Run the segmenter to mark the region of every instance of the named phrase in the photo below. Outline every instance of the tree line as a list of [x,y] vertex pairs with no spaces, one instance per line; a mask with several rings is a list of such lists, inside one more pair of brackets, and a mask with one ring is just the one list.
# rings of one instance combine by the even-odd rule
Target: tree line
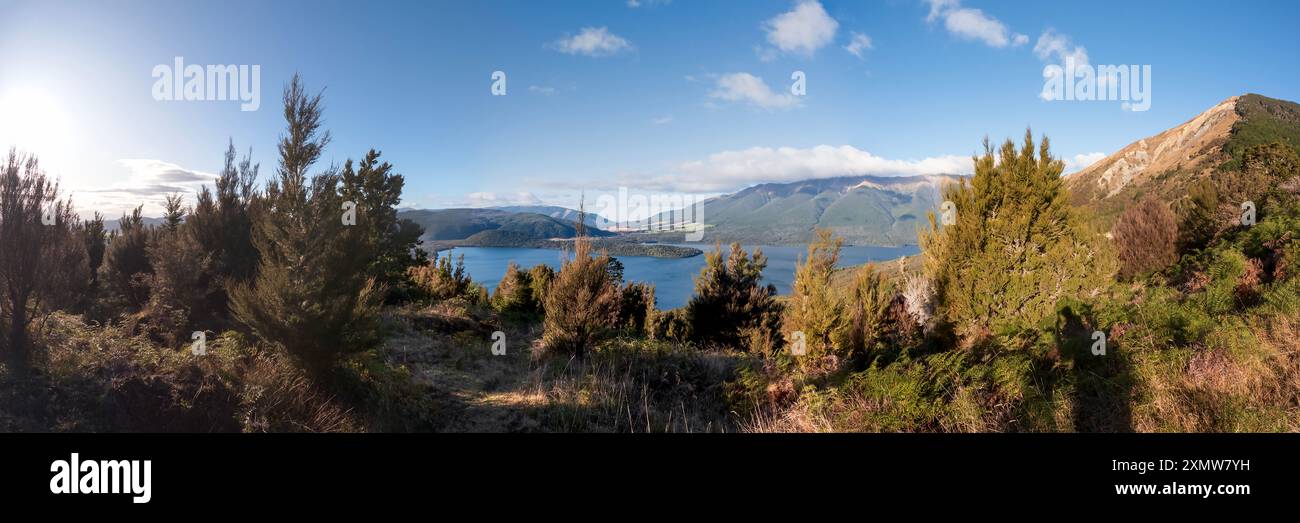
[[[405,179],[372,148],[359,160],[312,171],[331,139],[324,129],[322,95],[310,95],[296,74],[283,91],[283,111],[286,127],[278,145],[279,160],[273,177],[258,188],[259,167],[246,155],[239,159],[232,142],[225,151],[224,166],[211,188],[204,185],[192,207],[185,207],[179,195],[168,196],[161,225],[146,226],[139,207],[121,217],[118,229],[108,232],[101,214],[82,220],[35,157],[10,150],[0,171],[0,285],[6,362],[16,374],[31,368],[32,332],[48,314],[61,309],[83,314],[88,322],[119,322],[172,348],[189,340],[192,333],[239,328],[284,349],[316,377],[323,377],[340,354],[371,348],[378,341],[377,314],[386,299],[403,291],[407,270],[427,261],[417,248],[420,226],[396,216]],[[355,209],[355,224],[344,224],[345,201]]]

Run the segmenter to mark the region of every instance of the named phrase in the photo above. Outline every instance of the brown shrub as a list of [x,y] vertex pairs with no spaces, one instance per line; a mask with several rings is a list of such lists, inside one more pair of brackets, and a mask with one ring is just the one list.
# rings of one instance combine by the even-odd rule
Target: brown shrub
[[1126,210],[1119,218],[1112,232],[1120,263],[1120,277],[1127,279],[1162,270],[1177,260],[1178,225],[1174,214],[1162,203],[1153,199],[1146,199]]
[[1244,303],[1253,303],[1259,297],[1259,288],[1265,274],[1261,260],[1254,258],[1250,258],[1247,262],[1243,273],[1238,279],[1234,292],[1239,302]]
[[546,314],[540,348],[542,353],[562,353],[581,357],[614,326],[617,320],[620,305],[618,288],[609,271],[609,256],[603,253],[597,256],[591,256],[589,241],[580,238],[576,243],[574,258],[564,263],[551,285],[544,303]]

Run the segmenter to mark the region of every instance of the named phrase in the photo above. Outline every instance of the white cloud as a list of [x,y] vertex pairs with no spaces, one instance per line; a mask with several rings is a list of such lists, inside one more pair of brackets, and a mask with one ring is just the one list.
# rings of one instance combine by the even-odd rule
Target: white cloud
[[782,51],[810,56],[817,50],[831,42],[838,28],[839,23],[829,16],[821,4],[815,0],[801,0],[791,11],[783,13],[763,23],[763,28],[767,34],[767,41]]
[[859,58],[863,58],[865,51],[872,49],[873,45],[871,38],[867,35],[853,31],[850,43],[844,48],[850,53]]
[[626,4],[629,8],[650,7],[660,5],[665,5],[670,4],[672,0],[627,0]]
[[1067,58],[1073,58],[1076,65],[1089,65],[1089,58],[1085,47],[1073,45],[1069,37],[1059,33],[1051,28],[1041,34],[1033,50],[1042,61],[1064,63]]
[[667,115],[652,119],[652,123],[658,125],[662,125],[670,123],[674,120],[672,115]]
[[[1090,60],[1086,48],[1082,46],[1074,45],[1069,37],[1059,33],[1052,29],[1048,29],[1041,34],[1033,49],[1036,56],[1045,62],[1060,65],[1062,69],[1055,74],[1049,74],[1048,69],[1044,69],[1045,81],[1049,78],[1055,78],[1058,74],[1062,74],[1065,68],[1067,59],[1072,59],[1075,66],[1078,67],[1090,65]],[[1039,97],[1044,100],[1051,100],[1055,98],[1050,86],[1050,82],[1045,82]],[[1107,85],[1108,80],[1105,76],[1096,78],[1099,86]]]
[[487,207],[521,205],[534,205],[543,204],[542,200],[532,193],[522,191],[511,193],[477,192],[467,194],[465,204],[471,207]]
[[629,176],[627,181],[642,189],[690,192],[695,193],[731,191],[759,183],[776,182],[791,182],[808,179],[864,175],[897,176],[936,174],[968,174],[972,169],[970,156],[951,155],[912,160],[901,160],[884,158],[851,146],[818,145],[810,148],[782,147],[778,148],[756,147],[743,150],[718,152],[704,159],[682,163],[671,174]]
[[708,93],[711,98],[732,102],[746,103],[762,109],[789,109],[800,105],[800,100],[791,93],[783,93],[779,94],[768,87],[762,79],[748,73],[740,72],[727,74],[718,77],[715,88]]
[[1101,152],[1091,152],[1093,153],[1077,154],[1072,158],[1065,159],[1065,165],[1064,174],[1070,174],[1081,170],[1105,158],[1107,155]]
[[978,9],[961,6],[960,0],[928,0],[930,11],[926,19],[932,23],[938,20],[942,20],[945,28],[952,34],[963,39],[980,41],[989,46],[998,48],[1025,45],[1029,40],[1028,36],[1013,32],[1002,22]]
[[608,31],[607,27],[585,27],[577,35],[564,37],[550,44],[553,48],[563,53],[596,57],[608,56],[633,49],[632,44],[625,39]]
[[218,175],[182,167],[170,162],[154,159],[121,159],[117,162],[128,170],[126,177],[111,184],[74,191],[75,198],[79,208],[102,212],[109,218],[115,218],[124,212],[143,204],[143,212],[147,217],[161,214],[166,195],[181,194],[188,203],[194,202],[194,195],[206,184],[213,184]]

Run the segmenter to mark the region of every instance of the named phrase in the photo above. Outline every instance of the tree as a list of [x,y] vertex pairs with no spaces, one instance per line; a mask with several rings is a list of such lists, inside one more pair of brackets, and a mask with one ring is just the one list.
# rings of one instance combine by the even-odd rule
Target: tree
[[308,170],[319,158],[330,139],[329,131],[321,132],[322,116],[321,95],[307,96],[300,78],[296,74],[284,91],[284,116],[288,127],[279,144],[280,159],[276,178],[267,183],[263,197],[255,199],[252,209],[252,241],[260,256],[258,273],[250,282],[235,284],[230,291],[231,308],[235,318],[263,340],[283,347],[317,379],[326,378],[342,353],[367,349],[376,341],[377,318],[381,294],[366,270],[373,255],[361,229],[343,225],[343,200],[338,189],[339,178],[334,169],[308,178]]
[[592,256],[589,238],[579,237],[575,239],[575,250],[573,258],[565,262],[550,285],[544,303],[545,315],[541,345],[543,352],[567,354],[582,357],[616,325],[620,306],[618,289],[609,269],[611,259],[606,253]]
[[844,298],[844,306],[846,318],[841,329],[835,332],[835,345],[843,353],[850,356],[863,353],[873,348],[895,328],[904,327],[890,322],[890,307],[894,304],[895,293],[892,287],[870,263],[858,268]]
[[177,231],[184,221],[185,211],[182,197],[178,194],[165,195],[163,222],[162,227],[165,231],[172,232]]
[[500,281],[492,298],[494,308],[504,313],[528,315],[540,312],[542,306],[534,297],[532,286],[531,273],[526,271],[521,271],[516,263],[511,261],[508,266],[505,274]]
[[531,268],[529,272],[530,287],[533,299],[539,304],[543,312],[547,295],[556,273],[549,265],[543,264],[538,264]]
[[187,251],[195,246],[209,258],[193,283],[201,287],[189,291],[202,296],[201,300],[192,302],[194,309],[190,311],[192,321],[203,322],[216,330],[226,321],[229,308],[229,289],[233,284],[247,282],[255,274],[259,258],[258,252],[252,242],[251,208],[258,195],[253,188],[260,166],[251,162],[251,152],[237,162],[235,147],[231,141],[224,155],[224,165],[215,183],[215,192],[205,185],[198,194],[195,205],[186,219],[182,238],[174,239],[180,249]]
[[136,207],[131,214],[125,214],[120,218],[118,230],[108,244],[100,271],[99,280],[103,286],[110,310],[120,313],[132,310],[138,310],[148,302],[148,279],[152,270],[147,251],[150,230],[143,224],[142,207]]
[[814,241],[808,245],[807,258],[797,263],[791,297],[786,308],[785,323],[786,338],[791,340],[793,332],[802,332],[805,337],[807,354],[815,358],[833,355],[846,355],[841,351],[836,350],[834,339],[845,326],[846,318],[843,304],[832,288],[831,282],[844,240],[834,237],[830,229],[818,229]]
[[636,335],[646,334],[653,321],[656,309],[655,287],[651,284],[640,282],[628,282],[620,291],[620,305],[618,317],[618,326],[630,333]]
[[213,271],[223,284],[244,281],[250,278],[255,272],[259,256],[251,238],[251,207],[257,194],[253,186],[261,166],[251,162],[251,152],[236,163],[236,151],[232,141],[224,154],[224,166],[215,183],[215,192],[204,186],[198,195],[195,207],[186,221],[191,226],[188,232],[213,258]]
[[49,306],[69,301],[90,282],[84,246],[79,237],[78,220],[69,200],[59,200],[59,186],[40,169],[37,157],[22,155],[12,148],[0,166],[0,312],[7,334],[4,341],[11,367],[15,372],[25,373],[30,361],[30,326]]
[[1112,231],[1112,236],[1120,264],[1119,277],[1127,279],[1162,270],[1177,261],[1177,242],[1179,235],[1178,225],[1175,216],[1164,204],[1152,198],[1148,198],[1126,209],[1119,217]]
[[1201,179],[1190,186],[1188,192],[1187,199],[1182,200],[1179,215],[1179,250],[1185,252],[1204,247],[1219,231],[1218,214],[1219,199],[1217,190],[1213,182],[1208,179]]
[[181,197],[168,195],[165,206],[164,225],[151,233],[146,249],[152,271],[148,278],[149,300],[143,311],[151,326],[168,345],[175,346],[181,341],[188,339],[188,333],[194,330],[216,330],[216,325],[205,325],[219,315],[219,311],[212,310],[214,296],[221,289],[213,282],[212,253],[204,248],[191,233],[194,224],[184,221]]
[[780,305],[775,301],[776,286],[761,284],[763,270],[768,262],[757,248],[751,257],[738,243],[732,243],[729,254],[724,256],[720,244],[710,253],[706,253],[706,265],[695,279],[695,293],[687,304],[685,314],[693,338],[704,343],[735,347],[750,336],[750,330],[756,331],[760,337],[775,339],[780,330]]
[[424,265],[412,267],[407,270],[408,277],[418,290],[432,300],[439,301],[462,297],[472,301],[476,300],[482,287],[477,286],[465,272],[463,254],[458,257],[454,263],[450,254],[443,256],[434,251],[432,258]]
[[978,339],[990,334],[1005,334],[1035,325],[1054,314],[1058,300],[1065,297],[1085,296],[1100,289],[1113,271],[1096,234],[1085,229],[1083,222],[1073,215],[1061,178],[1064,163],[1051,156],[1049,141],[1044,137],[1036,152],[1031,133],[1027,130],[1020,150],[1008,139],[1000,149],[999,158],[986,139],[984,156],[974,158],[975,173],[969,184],[964,182],[946,187],[942,195],[956,206],[955,223],[940,228],[930,212],[930,229],[921,235],[926,272],[933,283],[940,314],[969,339]]
[[91,219],[83,222],[82,234],[88,258],[88,265],[91,276],[91,284],[93,288],[98,282],[97,272],[102,264],[107,244],[107,237],[103,215],[96,210]]
[[364,232],[364,239],[376,253],[369,265],[369,274],[385,285],[394,286],[402,279],[408,269],[424,262],[421,251],[415,250],[424,229],[412,221],[397,218],[397,206],[400,202],[404,181],[403,176],[392,172],[392,166],[387,162],[379,162],[380,152],[371,148],[354,171],[352,159],[347,159],[341,173],[341,191],[343,199],[356,205],[357,222]]

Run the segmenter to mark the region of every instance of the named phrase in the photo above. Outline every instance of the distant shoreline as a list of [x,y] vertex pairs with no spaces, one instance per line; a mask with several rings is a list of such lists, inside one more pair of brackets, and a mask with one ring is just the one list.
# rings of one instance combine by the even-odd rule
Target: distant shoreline
[[[692,247],[655,243],[643,243],[624,240],[616,240],[605,238],[591,238],[593,249],[606,252],[614,256],[639,256],[663,258],[689,258],[703,254],[703,250]],[[487,244],[457,240],[427,242],[421,248],[427,252],[439,252],[460,247],[505,248],[530,248],[560,250],[571,249],[572,239],[541,239],[515,242],[507,244]]]

